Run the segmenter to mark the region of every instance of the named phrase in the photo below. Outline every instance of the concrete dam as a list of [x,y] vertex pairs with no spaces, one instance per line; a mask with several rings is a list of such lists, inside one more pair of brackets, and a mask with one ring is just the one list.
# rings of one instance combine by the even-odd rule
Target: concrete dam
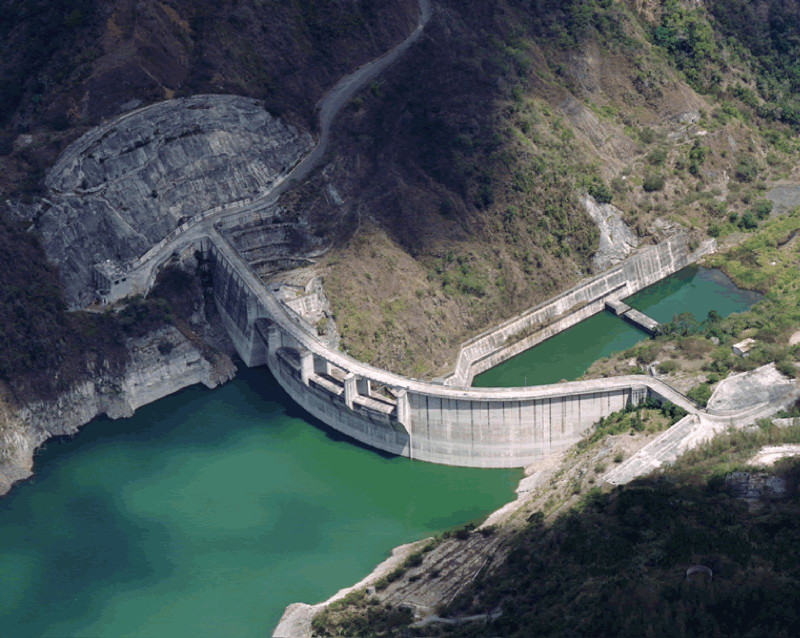
[[[430,462],[473,467],[518,467],[573,445],[599,419],[650,397],[679,405],[694,415],[698,407],[663,381],[640,375],[521,388],[474,388],[425,382],[401,376],[364,364],[324,344],[311,325],[267,288],[258,275],[224,235],[215,230],[201,240],[202,261],[211,274],[214,295],[222,318],[240,356],[248,366],[267,365],[281,386],[303,408],[329,426],[365,444],[390,453]],[[551,335],[604,308],[607,298],[625,296],[686,266],[711,249],[710,243],[690,254],[685,235],[676,235],[631,257],[627,262],[566,292],[523,316],[550,316],[550,323],[519,341],[509,327],[517,325],[521,331],[530,330],[531,320],[510,322],[468,344],[479,343],[495,334],[501,334],[508,345],[496,349],[480,361],[503,360],[530,338]],[[564,305],[580,307],[559,311]]]
[[[436,383],[414,380],[363,364],[324,342],[298,312],[297,300],[284,300],[262,282],[262,275],[303,264],[326,249],[302,221],[282,220],[277,203],[281,195],[303,180],[323,162],[334,117],[353,96],[398,59],[420,37],[431,15],[430,0],[420,0],[420,17],[416,29],[394,48],[340,80],[319,103],[320,135],[312,151],[312,138],[264,112],[255,101],[233,96],[191,96],[144,107],[119,116],[85,134],[66,150],[47,178],[48,200],[39,202],[42,235],[48,253],[70,276],[66,286],[71,308],[110,304],[134,294],[148,294],[162,265],[197,253],[210,275],[217,306],[238,352],[247,366],[267,365],[287,393],[302,407],[329,426],[368,445],[395,454],[442,464],[481,467],[517,467],[572,445],[600,418],[651,396],[696,412],[694,404],[662,381],[640,375],[524,388],[470,388],[473,376],[599,312],[605,307],[683,268],[713,249],[713,240],[692,253],[684,234],[677,234],[468,342],[460,350],[453,375]],[[218,158],[212,171],[205,170],[208,158]]]

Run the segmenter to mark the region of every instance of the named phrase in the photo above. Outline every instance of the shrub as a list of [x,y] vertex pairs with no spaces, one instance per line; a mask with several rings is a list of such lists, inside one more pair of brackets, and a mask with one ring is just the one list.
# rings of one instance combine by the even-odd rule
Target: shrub
[[702,383],[693,387],[687,392],[687,396],[701,407],[705,407],[710,399],[712,392],[710,385],[707,383]]
[[785,358],[776,362],[776,367],[778,371],[787,376],[791,378],[796,378],[800,372],[795,366],[793,362],[787,358]]
[[753,210],[757,217],[762,220],[767,218],[772,211],[773,207],[773,202],[767,199],[761,199],[756,202]]
[[599,203],[611,203],[613,195],[613,193],[605,183],[598,181],[591,184],[588,189],[588,193]]
[[658,370],[660,373],[667,374],[674,372],[679,369],[679,363],[673,360],[667,360],[658,365]]
[[661,147],[655,149],[647,155],[647,161],[650,165],[655,166],[661,166],[665,163],[667,156],[667,152],[665,148]]
[[644,144],[651,144],[655,141],[656,137],[656,133],[653,129],[648,127],[643,127],[645,128],[640,129],[638,136],[640,141]]
[[159,353],[163,355],[168,355],[172,351],[174,347],[172,343],[166,340],[161,340],[157,346]]
[[713,346],[710,341],[703,337],[695,335],[696,336],[688,336],[680,339],[678,343],[678,349],[691,359],[698,359],[712,350]]
[[755,216],[752,212],[748,211],[743,214],[738,223],[739,228],[749,230],[757,228],[758,224],[757,220]]
[[423,560],[423,554],[421,550],[412,554],[406,559],[405,564],[408,567],[416,567],[422,564]]
[[694,143],[692,148],[689,152],[689,171],[694,175],[698,174],[702,165],[705,161],[709,151],[708,147],[702,146],[697,139]]
[[752,156],[748,155],[741,158],[738,163],[735,170],[735,176],[738,181],[743,182],[751,182],[755,181],[759,173],[759,166],[757,160]]
[[468,540],[470,532],[472,528],[471,526],[466,526],[459,529],[453,534],[457,540]]
[[625,193],[627,190],[627,184],[625,179],[621,176],[617,176],[611,181],[611,186],[615,192],[621,193]]
[[665,183],[663,175],[656,173],[651,173],[646,176],[643,183],[643,189],[647,192],[654,192],[663,190]]

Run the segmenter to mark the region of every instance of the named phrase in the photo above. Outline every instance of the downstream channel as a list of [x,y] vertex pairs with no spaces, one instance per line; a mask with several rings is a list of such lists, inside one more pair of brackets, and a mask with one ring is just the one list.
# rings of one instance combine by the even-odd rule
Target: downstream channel
[[[647,337],[646,333],[607,311],[603,311],[544,342],[475,377],[473,385],[477,387],[505,387],[547,384],[578,379],[596,360],[627,349]],[[739,289],[721,270],[690,266],[637,293],[624,301],[660,323],[671,321],[674,315],[689,311],[699,320],[704,320],[712,309],[723,316],[747,310],[762,297],[759,293]]]
[[308,419],[279,388],[267,369],[243,370],[236,380],[214,391],[194,387],[142,408],[130,420],[93,420],[75,438],[50,441],[36,458],[36,474],[0,501],[0,621],[3,635],[19,637],[115,636],[269,636],[286,605],[297,601],[318,602],[365,577],[395,547],[481,518],[510,500],[523,471],[454,468],[390,457],[362,447]]

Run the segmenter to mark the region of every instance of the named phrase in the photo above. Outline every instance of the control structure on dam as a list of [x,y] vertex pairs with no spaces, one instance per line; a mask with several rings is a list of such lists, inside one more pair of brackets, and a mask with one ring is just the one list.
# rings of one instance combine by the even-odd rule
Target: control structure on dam
[[[211,274],[215,299],[224,323],[242,359],[248,366],[267,365],[280,385],[303,408],[329,426],[361,442],[384,451],[416,459],[452,465],[480,467],[517,467],[571,446],[600,418],[631,405],[638,405],[649,397],[671,402],[695,414],[698,407],[663,381],[641,375],[635,375],[523,388],[469,388],[418,381],[369,366],[325,345],[317,335],[316,330],[275,295],[222,233],[214,231],[200,241],[204,264]],[[632,257],[622,272],[639,273],[642,281],[658,280],[687,265],[704,252],[689,253],[685,236],[677,235]],[[582,307],[598,305],[600,311],[609,295],[618,294],[629,284],[615,276],[593,278],[592,297]],[[554,316],[553,323],[563,322],[564,316]],[[635,289],[641,287],[637,281],[629,283]]]

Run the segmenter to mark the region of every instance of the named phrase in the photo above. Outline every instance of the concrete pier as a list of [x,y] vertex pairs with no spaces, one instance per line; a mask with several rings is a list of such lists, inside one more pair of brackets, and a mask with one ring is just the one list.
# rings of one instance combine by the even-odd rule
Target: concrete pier
[[605,302],[606,309],[623,318],[632,324],[651,335],[656,334],[660,324],[650,317],[626,304],[622,300],[612,299]]
[[651,318],[639,311],[631,308],[623,313],[621,316],[630,323],[652,335],[656,334],[660,324],[655,320]]
[[605,305],[606,309],[613,313],[617,316],[619,316],[632,309],[631,307],[620,300],[616,299],[610,299],[605,301]]
[[494,328],[464,342],[457,358],[453,373],[442,380],[447,386],[469,386],[475,376],[532,347],[608,307],[610,302],[613,313],[618,304],[626,305],[620,300],[674,273],[713,251],[715,246],[714,240],[708,240],[692,252],[685,234],[679,233],[657,244],[640,250],[624,262],[603,273],[593,276],[546,302],[530,309]]

